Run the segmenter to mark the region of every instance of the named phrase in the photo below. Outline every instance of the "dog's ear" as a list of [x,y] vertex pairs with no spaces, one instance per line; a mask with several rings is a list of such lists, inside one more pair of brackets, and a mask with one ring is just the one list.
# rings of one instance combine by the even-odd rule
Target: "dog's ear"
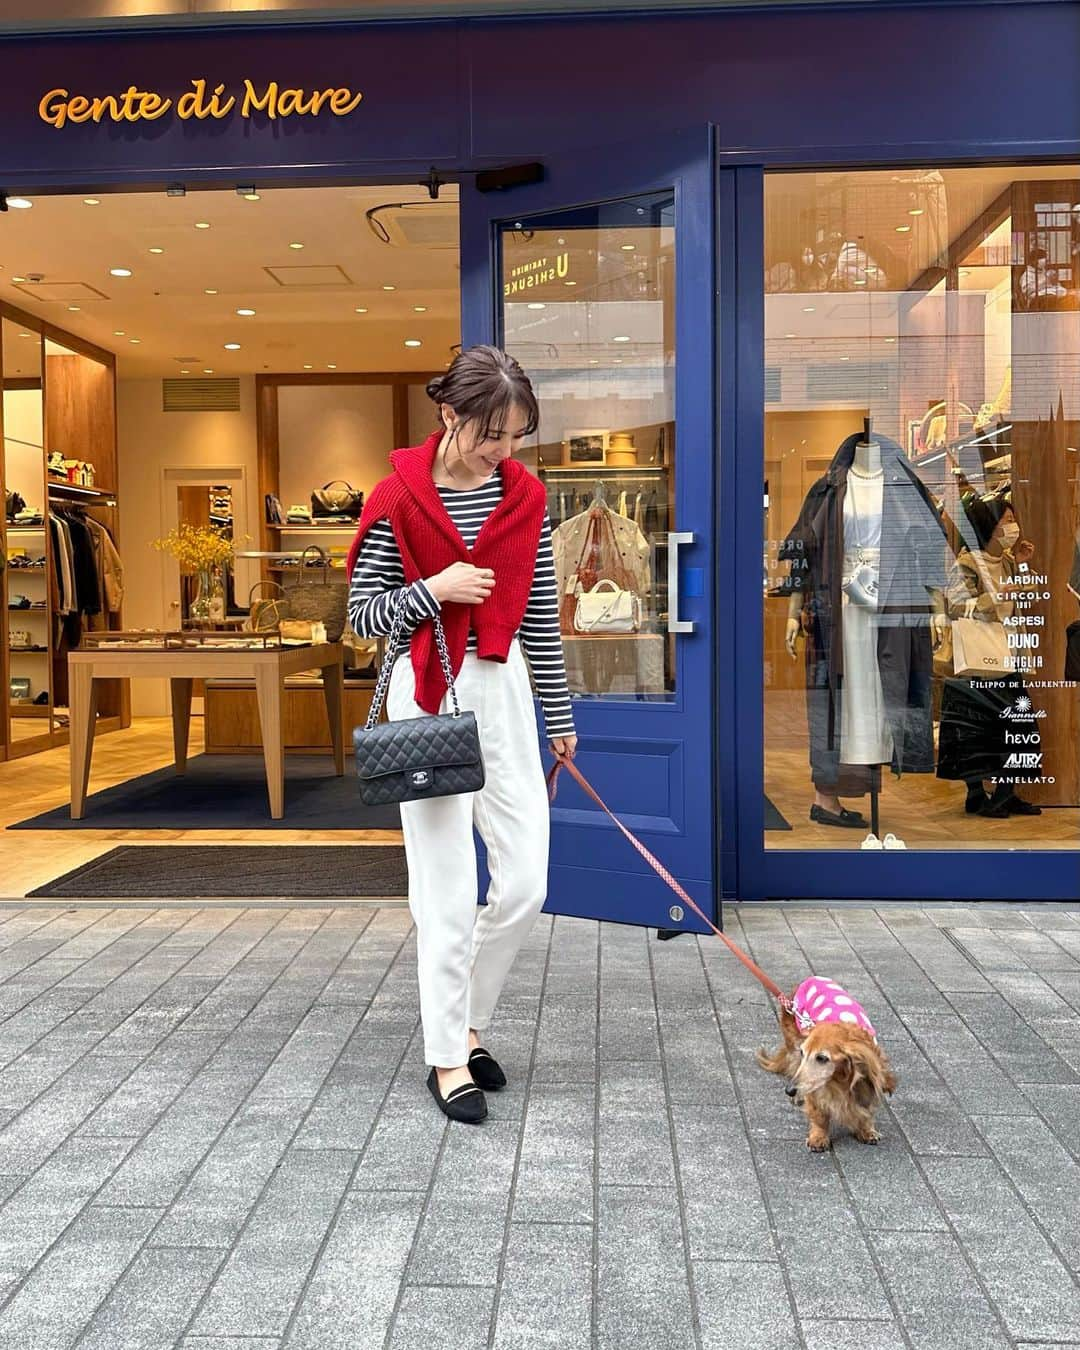
[[851,1087],[860,1104],[868,1105],[895,1089],[896,1080],[887,1068],[881,1052],[871,1040],[861,1039],[852,1041],[845,1046],[845,1053],[851,1064]]
[[785,1046],[790,1050],[798,1047],[802,1039],[793,1014],[787,1006],[779,1004],[779,1022]]

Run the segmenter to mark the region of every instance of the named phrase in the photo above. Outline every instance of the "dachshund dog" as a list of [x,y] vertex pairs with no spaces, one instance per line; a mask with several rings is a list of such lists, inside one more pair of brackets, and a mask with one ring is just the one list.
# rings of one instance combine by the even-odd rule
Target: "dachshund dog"
[[858,1003],[832,982],[812,977],[799,986],[792,999],[793,1011],[782,1006],[779,1019],[784,1043],[772,1053],[761,1047],[756,1054],[760,1067],[792,1080],[786,1092],[810,1122],[806,1145],[812,1151],[821,1152],[831,1148],[830,1128],[833,1124],[848,1129],[859,1142],[874,1144],[881,1139],[873,1120],[885,1094],[892,1094],[899,1084],[867,1018]]

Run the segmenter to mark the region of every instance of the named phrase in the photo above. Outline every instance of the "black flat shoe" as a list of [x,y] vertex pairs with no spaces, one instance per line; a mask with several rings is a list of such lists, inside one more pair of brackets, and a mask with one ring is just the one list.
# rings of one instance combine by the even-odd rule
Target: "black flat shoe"
[[476,1083],[484,1090],[499,1090],[508,1083],[505,1075],[496,1060],[483,1048],[477,1047],[468,1056],[468,1066]]
[[969,814],[981,814],[989,804],[990,798],[981,787],[977,792],[969,791],[966,798],[965,805],[965,812]]
[[478,1124],[487,1116],[487,1107],[483,1092],[476,1083],[463,1084],[453,1088],[444,1098],[440,1090],[436,1068],[432,1066],[427,1079],[427,1085],[443,1113],[452,1119],[463,1123]]
[[830,812],[815,804],[810,807],[810,820],[818,824],[843,828],[862,829],[870,828],[867,821],[860,813],[843,808],[839,813]]
[[1042,814],[1041,807],[1014,794],[1005,801],[1005,809],[1009,815],[1037,816]]

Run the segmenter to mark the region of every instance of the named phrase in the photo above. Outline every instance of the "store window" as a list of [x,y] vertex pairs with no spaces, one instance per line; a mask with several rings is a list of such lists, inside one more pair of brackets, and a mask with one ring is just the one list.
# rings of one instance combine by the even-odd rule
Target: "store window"
[[539,400],[541,426],[528,458],[547,490],[569,684],[573,696],[660,702],[674,695],[674,640],[668,635],[667,535],[674,528],[675,458],[675,235],[673,195],[669,192],[644,195],[562,213],[511,222],[500,232],[504,346],[528,371]]
[[783,848],[1068,849],[1080,844],[1080,166],[776,174],[766,178],[764,543],[766,847]]

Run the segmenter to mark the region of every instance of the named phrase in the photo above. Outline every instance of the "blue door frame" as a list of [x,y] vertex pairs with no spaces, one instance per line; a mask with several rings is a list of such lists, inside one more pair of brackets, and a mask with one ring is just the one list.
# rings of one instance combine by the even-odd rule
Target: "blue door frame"
[[[713,747],[713,663],[714,659],[713,514],[715,447],[714,371],[715,205],[712,128],[704,125],[627,145],[545,156],[542,182],[483,195],[467,180],[461,186],[462,343],[501,342],[502,305],[498,239],[500,223],[668,190],[674,190],[676,263],[675,460],[676,530],[693,532],[693,544],[684,546],[679,603],[681,617],[693,621],[696,632],[676,637],[676,693],[671,703],[576,700],[575,717],[581,741],[579,764],[599,792],[675,874],[707,915],[718,914],[715,849],[718,818]],[[547,911],[652,926],[708,931],[693,912],[671,914],[676,899],[572,781],[564,777],[553,812],[552,863]]]

